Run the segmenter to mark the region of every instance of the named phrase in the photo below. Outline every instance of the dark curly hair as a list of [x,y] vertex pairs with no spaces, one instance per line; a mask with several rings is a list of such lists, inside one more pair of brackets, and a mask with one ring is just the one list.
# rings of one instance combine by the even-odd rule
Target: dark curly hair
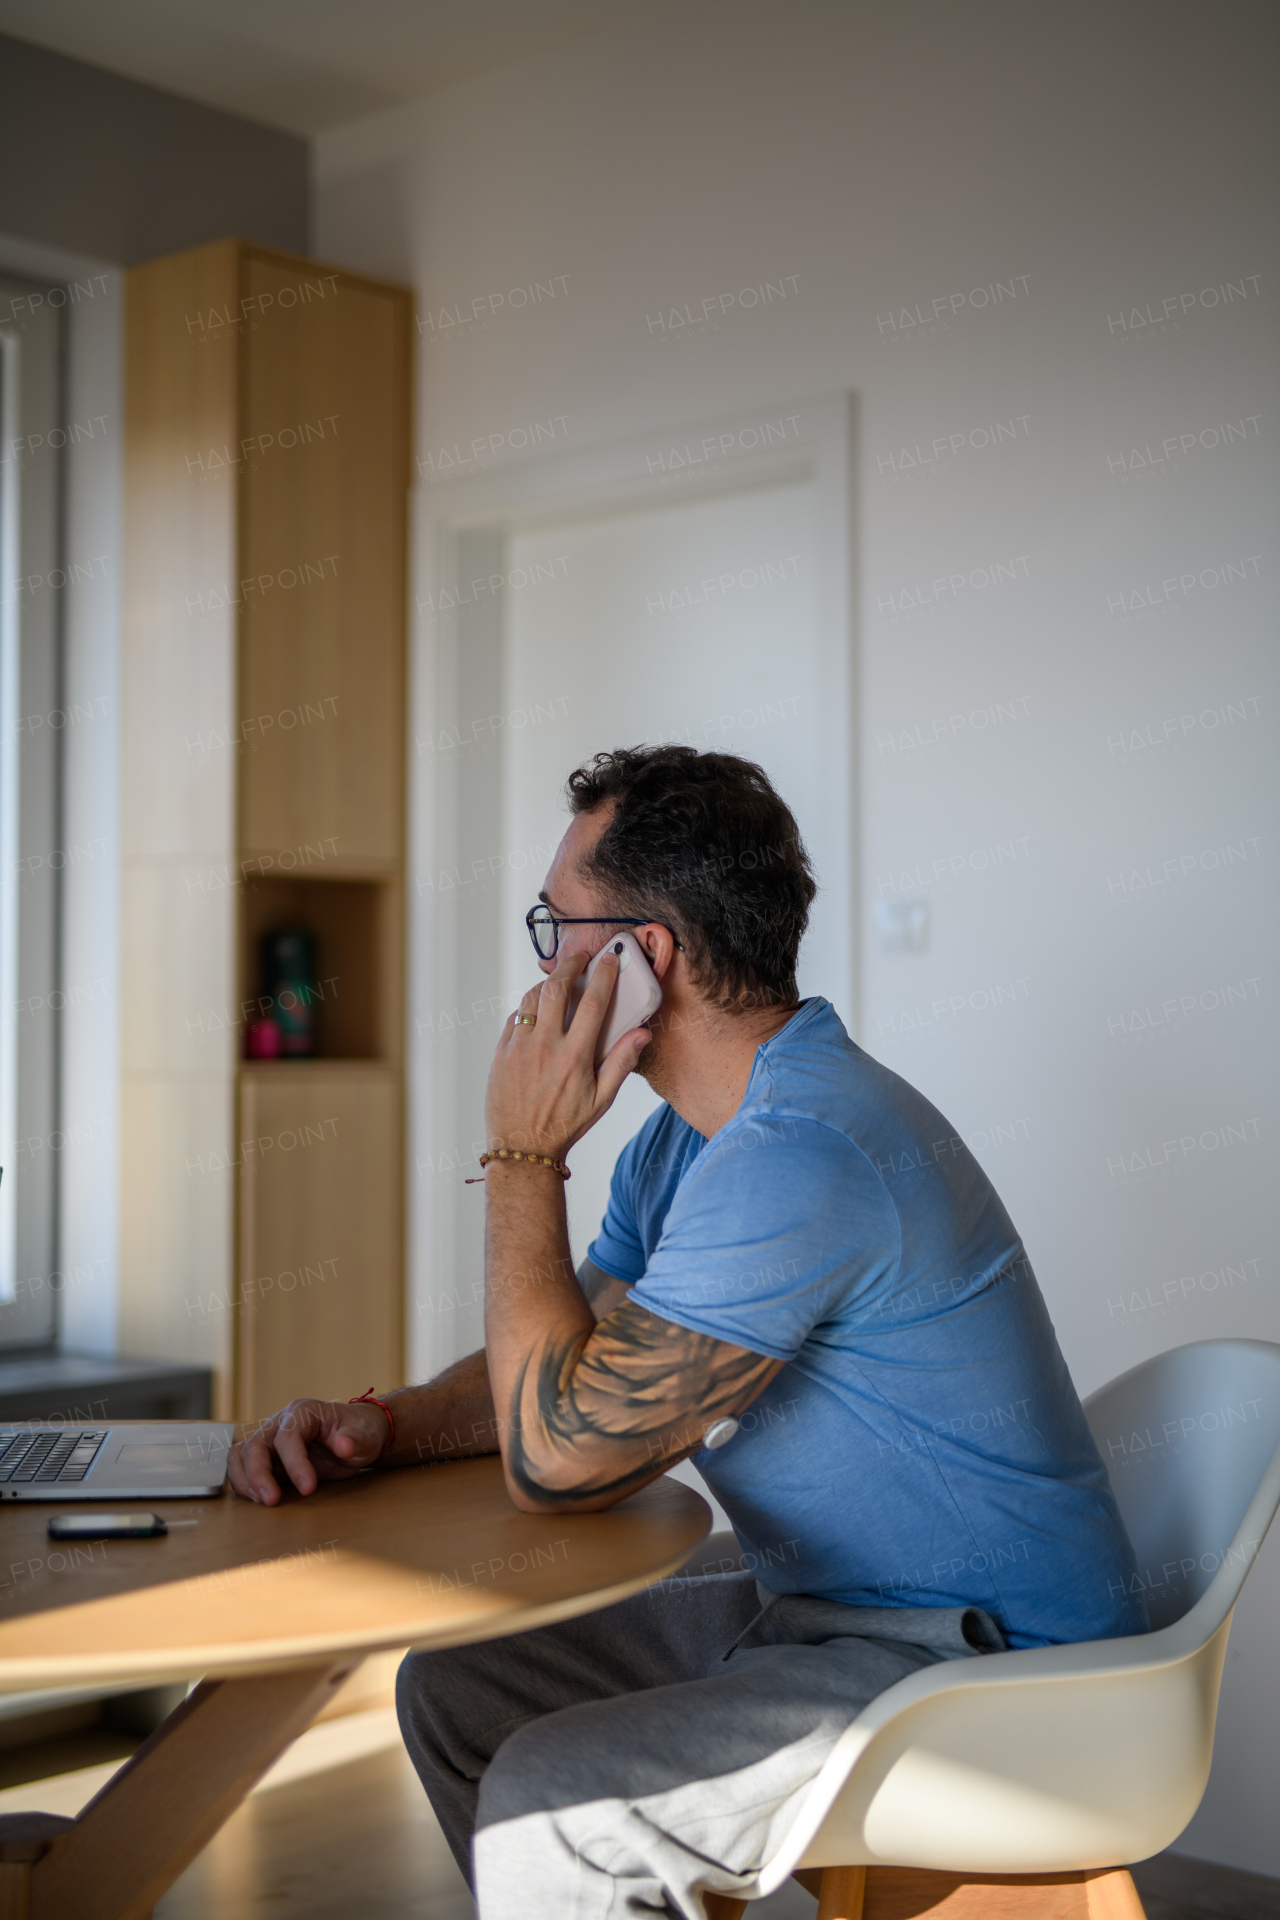
[[643,917],[670,927],[684,947],[696,985],[722,1010],[741,1013],[760,1006],[794,1005],[797,1000],[796,963],[817,884],[796,821],[760,766],[738,756],[673,745],[631,747],[599,754],[570,774],[565,789],[572,814],[591,813],[612,800],[614,815],[583,866],[603,886],[624,917]]

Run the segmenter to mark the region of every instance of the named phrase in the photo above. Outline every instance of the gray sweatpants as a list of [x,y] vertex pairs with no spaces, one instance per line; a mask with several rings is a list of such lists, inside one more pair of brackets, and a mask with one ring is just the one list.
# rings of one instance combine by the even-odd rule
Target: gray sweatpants
[[400,1669],[396,1700],[405,1743],[464,1875],[474,1845],[474,1884],[482,1920],[609,1920],[645,1913],[706,1920],[700,1892],[739,1893],[780,1843],[837,1738],[871,1699],[909,1673],[936,1660],[996,1649],[1003,1644],[998,1628],[978,1610],[859,1609],[799,1596],[773,1601],[748,1572],[676,1577],[595,1614],[516,1636],[440,1652],[410,1653]]

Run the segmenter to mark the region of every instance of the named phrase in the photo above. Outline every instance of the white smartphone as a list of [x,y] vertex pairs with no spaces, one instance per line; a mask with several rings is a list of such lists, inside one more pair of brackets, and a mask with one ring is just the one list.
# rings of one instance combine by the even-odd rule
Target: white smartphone
[[628,931],[613,936],[592,960],[575,985],[566,1024],[571,1024],[583,992],[606,954],[615,954],[618,964],[617,983],[598,1038],[594,1063],[597,1071],[608,1052],[624,1034],[646,1023],[662,1004],[662,989],[635,937]]

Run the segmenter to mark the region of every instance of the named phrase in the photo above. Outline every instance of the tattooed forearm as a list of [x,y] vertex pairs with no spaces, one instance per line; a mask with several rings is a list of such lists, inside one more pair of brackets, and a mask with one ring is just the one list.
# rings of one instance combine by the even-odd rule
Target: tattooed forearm
[[511,1396],[507,1468],[517,1487],[541,1504],[562,1504],[614,1497],[648,1480],[700,1446],[706,1429],[717,1419],[741,1412],[779,1371],[783,1363],[746,1349],[678,1326],[627,1300],[591,1331],[547,1340],[521,1365]]

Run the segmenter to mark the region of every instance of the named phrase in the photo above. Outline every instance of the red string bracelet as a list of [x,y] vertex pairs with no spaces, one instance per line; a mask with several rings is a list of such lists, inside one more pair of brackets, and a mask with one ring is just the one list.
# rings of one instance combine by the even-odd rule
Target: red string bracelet
[[352,1396],[347,1404],[370,1403],[378,1405],[386,1415],[390,1425],[390,1433],[380,1452],[379,1459],[396,1441],[396,1425],[393,1413],[387,1402],[375,1395],[372,1389],[359,1396]]

